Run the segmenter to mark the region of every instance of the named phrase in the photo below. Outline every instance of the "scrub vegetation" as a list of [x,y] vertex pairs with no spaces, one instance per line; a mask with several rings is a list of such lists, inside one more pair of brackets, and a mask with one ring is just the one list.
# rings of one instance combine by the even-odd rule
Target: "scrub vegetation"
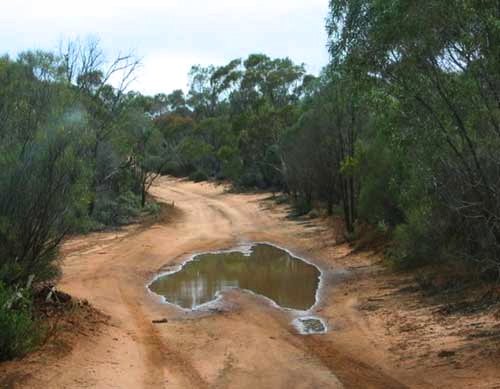
[[140,63],[130,54],[107,61],[96,40],[65,42],[57,52],[31,51],[14,58],[0,57],[0,346],[0,360],[24,353],[36,340],[30,294],[31,285],[56,276],[57,248],[66,234],[125,224],[145,212],[154,212],[156,205],[148,202],[147,191],[160,174],[183,176],[196,180],[227,179],[238,189],[260,189],[286,193],[301,215],[315,208],[343,216],[347,237],[356,236],[362,224],[370,224],[387,233],[393,239],[387,256],[398,266],[412,268],[431,263],[458,262],[474,269],[484,282],[500,278],[500,8],[497,1],[432,1],[422,4],[410,1],[352,0],[331,0],[326,26],[331,60],[318,77],[306,73],[305,65],[256,53],[220,66],[192,66],[189,90],[149,96],[127,91]]

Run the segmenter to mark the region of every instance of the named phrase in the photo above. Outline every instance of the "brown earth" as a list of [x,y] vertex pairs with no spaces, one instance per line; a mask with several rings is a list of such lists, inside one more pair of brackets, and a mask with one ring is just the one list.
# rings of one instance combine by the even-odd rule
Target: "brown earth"
[[[445,312],[441,303],[426,300],[407,275],[390,272],[381,266],[378,256],[368,252],[355,253],[346,245],[336,245],[334,230],[326,219],[295,221],[286,218],[287,210],[268,201],[265,194],[230,194],[224,187],[163,178],[150,191],[160,201],[176,205],[169,219],[132,227],[116,232],[98,233],[70,239],[64,244],[61,261],[63,276],[58,287],[76,297],[88,300],[98,312],[77,307],[65,320],[61,331],[40,350],[20,360],[0,365],[0,388],[349,388],[500,388],[500,327],[497,313],[488,310],[467,314]],[[308,258],[322,269],[324,278],[321,300],[314,313],[327,321],[330,330],[326,335],[300,336],[291,325],[291,314],[272,307],[266,300],[242,291],[227,292],[219,309],[188,313],[162,303],[146,289],[147,282],[162,269],[182,262],[188,254],[205,250],[227,248],[246,241],[267,241],[287,247],[297,254]]]

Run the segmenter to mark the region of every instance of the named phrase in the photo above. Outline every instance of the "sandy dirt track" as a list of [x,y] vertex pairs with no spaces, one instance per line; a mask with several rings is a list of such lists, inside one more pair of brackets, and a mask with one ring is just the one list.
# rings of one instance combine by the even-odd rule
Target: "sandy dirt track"
[[[316,388],[495,387],[496,373],[490,369],[467,371],[463,379],[458,379],[451,364],[430,367],[414,359],[406,364],[401,350],[394,350],[396,336],[387,331],[389,317],[370,310],[360,310],[360,294],[380,292],[381,286],[365,280],[361,291],[357,282],[344,268],[360,268],[373,266],[370,257],[353,256],[346,245],[336,246],[333,232],[323,223],[301,223],[287,219],[284,208],[271,206],[264,194],[233,194],[225,192],[224,187],[206,183],[200,184],[163,177],[150,191],[160,201],[175,203],[178,214],[171,223],[130,228],[120,232],[95,234],[69,239],[62,250],[63,277],[58,287],[78,298],[85,299],[110,319],[97,326],[90,336],[76,336],[71,349],[55,360],[27,359],[27,373],[11,380],[12,387],[41,388]],[[275,308],[257,296],[238,291],[225,293],[221,310],[187,313],[159,301],[144,285],[161,270],[179,263],[189,254],[205,250],[228,248],[247,241],[266,241],[281,245],[311,260],[321,268],[325,276],[322,298],[315,313],[327,320],[331,329],[327,335],[299,336],[292,326],[290,314]],[[169,323],[153,324],[152,320],[167,318]],[[418,352],[410,344],[407,353]]]

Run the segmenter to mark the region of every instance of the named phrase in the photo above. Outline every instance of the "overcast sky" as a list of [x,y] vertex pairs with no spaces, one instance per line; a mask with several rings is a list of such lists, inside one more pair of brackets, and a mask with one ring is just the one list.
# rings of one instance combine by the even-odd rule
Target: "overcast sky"
[[60,40],[78,37],[85,38],[90,35],[98,36],[109,58],[118,53],[132,51],[141,58],[143,64],[133,88],[144,93],[170,92],[175,89],[186,89],[188,72],[192,64],[223,64],[234,58],[246,57],[249,53],[260,52],[273,57],[287,56],[299,63],[306,63],[309,72],[316,73],[327,63],[326,36],[324,27],[328,6],[328,0],[83,0],[18,0],[12,1],[0,0],[0,51],[14,56],[21,51],[29,49],[56,49]]

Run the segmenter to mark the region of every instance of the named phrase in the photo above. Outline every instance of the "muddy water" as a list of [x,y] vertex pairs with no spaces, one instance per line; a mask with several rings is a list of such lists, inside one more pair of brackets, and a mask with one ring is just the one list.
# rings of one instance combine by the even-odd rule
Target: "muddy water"
[[157,294],[163,296],[166,301],[184,308],[192,309],[216,299],[219,293],[234,288],[244,289],[269,298],[281,307],[302,310],[307,310],[315,304],[316,292],[319,285],[320,272],[316,267],[290,255],[288,252],[267,244],[258,244],[246,250],[203,254],[198,255],[188,262],[177,272],[163,276],[157,279],[150,285],[150,289]]

